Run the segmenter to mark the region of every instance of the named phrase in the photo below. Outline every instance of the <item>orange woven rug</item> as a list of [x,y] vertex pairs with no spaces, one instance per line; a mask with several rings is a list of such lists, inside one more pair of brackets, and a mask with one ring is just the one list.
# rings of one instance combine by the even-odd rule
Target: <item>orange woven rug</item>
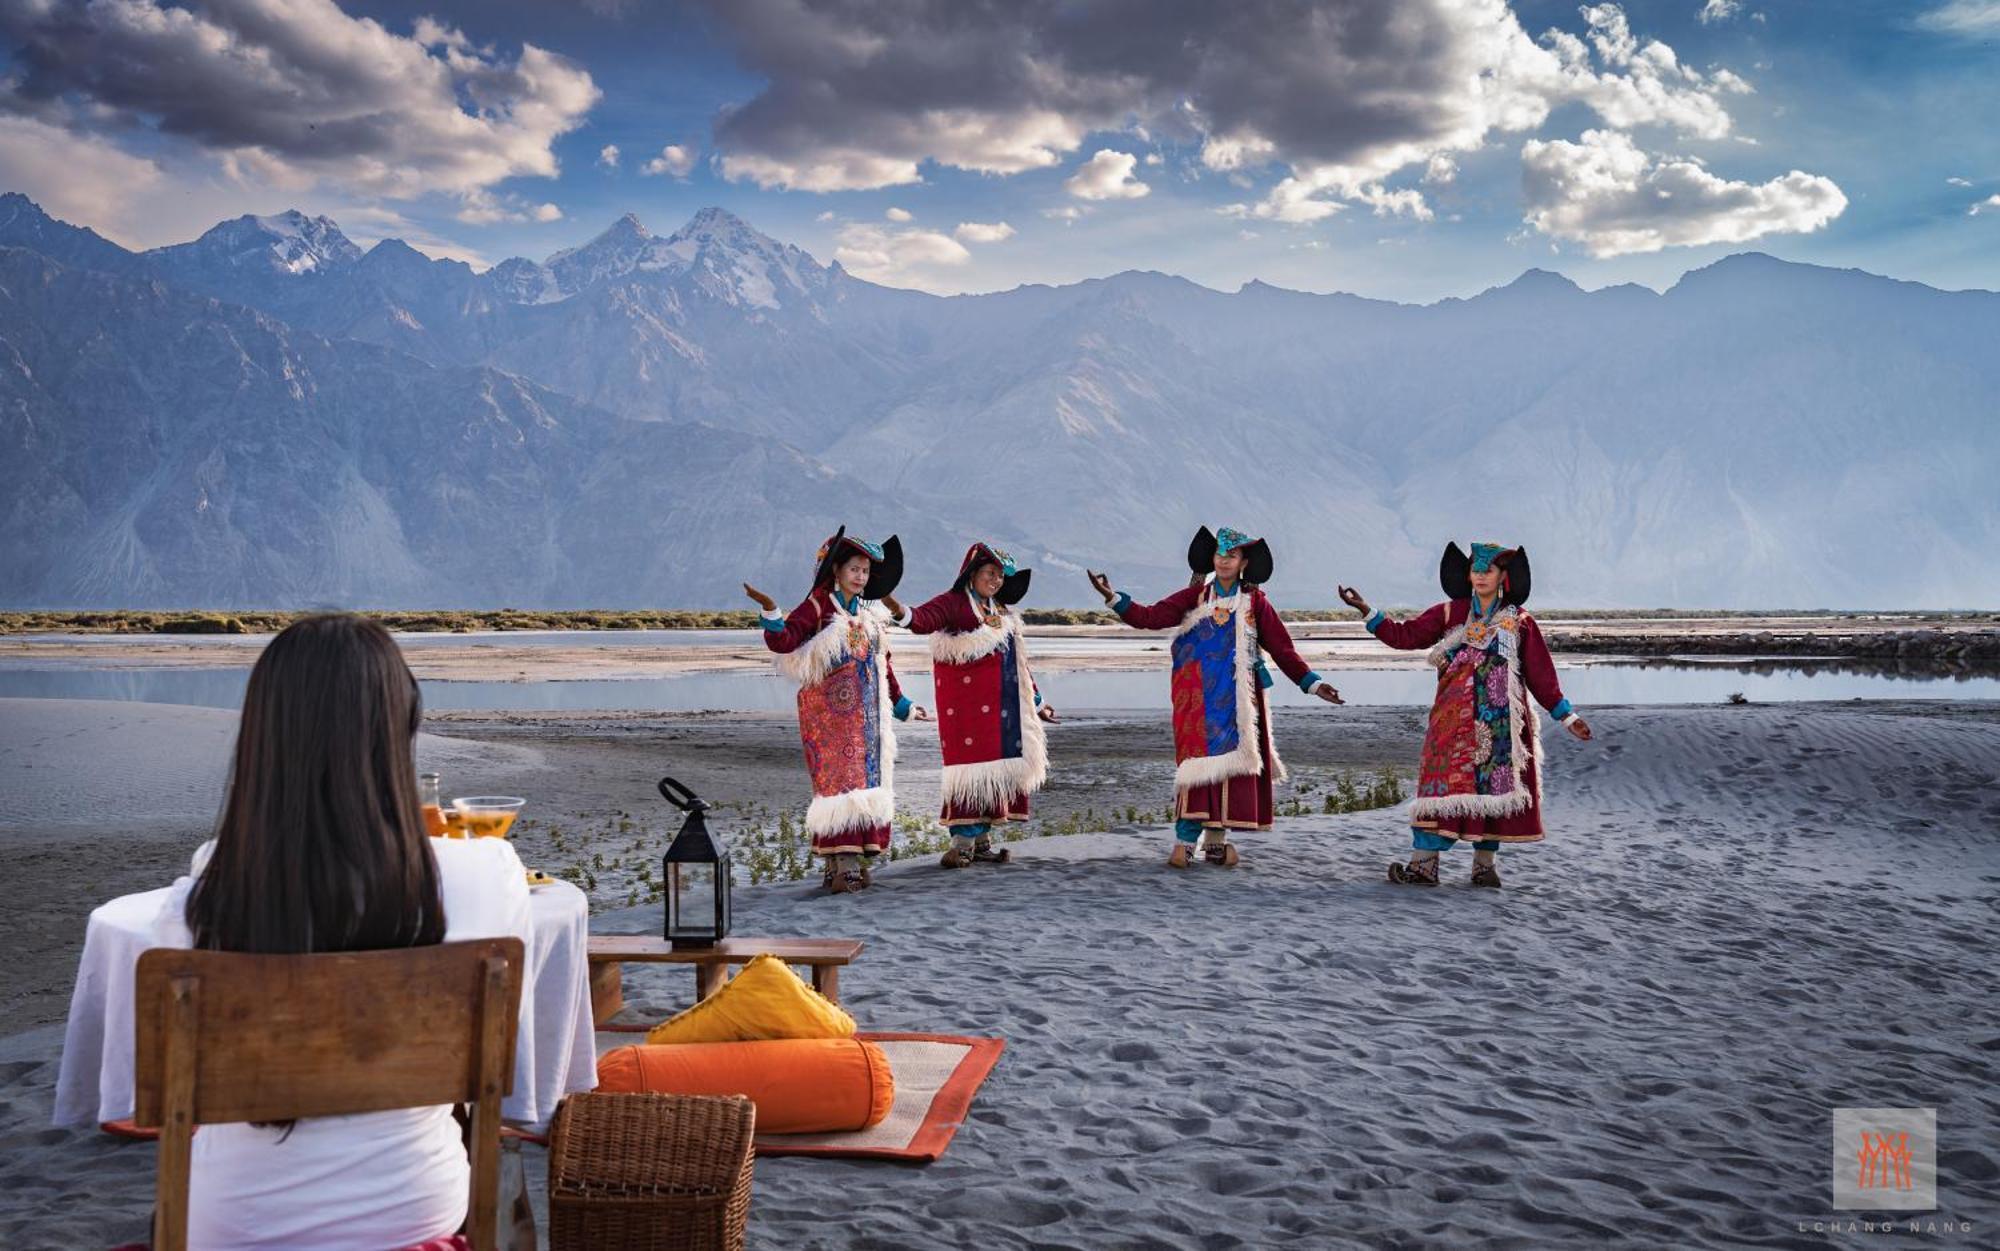
[[[896,1087],[893,1107],[883,1122],[866,1130],[844,1133],[781,1135],[758,1134],[755,1139],[756,1154],[763,1156],[820,1156],[926,1162],[939,1159],[954,1138],[978,1090],[998,1060],[1005,1044],[1002,1039],[922,1033],[859,1033],[857,1037],[880,1046],[890,1065]],[[631,1033],[644,1033],[645,1026],[599,1027],[599,1051],[629,1044]]]

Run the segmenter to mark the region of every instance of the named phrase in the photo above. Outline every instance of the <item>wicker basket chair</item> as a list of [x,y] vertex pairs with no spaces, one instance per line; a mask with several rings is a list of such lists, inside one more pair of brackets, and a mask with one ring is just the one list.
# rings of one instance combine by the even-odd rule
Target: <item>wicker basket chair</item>
[[572,1094],[561,1104],[550,1128],[548,1186],[550,1251],[741,1251],[744,1244],[752,1181],[755,1106],[744,1097],[704,1097],[635,1093]]

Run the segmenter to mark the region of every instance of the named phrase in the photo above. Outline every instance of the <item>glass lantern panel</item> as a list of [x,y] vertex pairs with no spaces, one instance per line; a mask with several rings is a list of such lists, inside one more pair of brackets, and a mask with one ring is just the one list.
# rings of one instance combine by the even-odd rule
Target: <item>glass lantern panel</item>
[[714,937],[716,932],[717,907],[715,866],[711,865],[674,862],[669,865],[670,923],[672,927],[669,937]]

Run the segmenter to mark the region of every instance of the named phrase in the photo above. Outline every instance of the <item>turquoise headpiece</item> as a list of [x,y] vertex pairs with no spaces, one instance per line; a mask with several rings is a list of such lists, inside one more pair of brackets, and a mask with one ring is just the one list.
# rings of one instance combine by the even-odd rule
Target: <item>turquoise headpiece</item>
[[1240,547],[1247,546],[1255,541],[1252,537],[1232,528],[1223,527],[1216,534],[1216,549],[1218,553],[1226,554]]
[[1509,553],[1513,549],[1497,544],[1474,542],[1471,546],[1471,571],[1476,572],[1486,572],[1492,569],[1497,558]]

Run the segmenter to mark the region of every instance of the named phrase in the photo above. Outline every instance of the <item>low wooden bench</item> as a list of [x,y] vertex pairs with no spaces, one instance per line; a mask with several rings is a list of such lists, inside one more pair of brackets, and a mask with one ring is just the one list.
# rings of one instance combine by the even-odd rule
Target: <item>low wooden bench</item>
[[839,970],[860,955],[864,944],[856,939],[807,938],[730,937],[711,948],[676,950],[660,935],[591,935],[587,944],[593,1021],[600,1026],[623,1007],[622,966],[626,963],[686,964],[694,966],[697,999],[705,999],[727,981],[733,965],[746,964],[759,955],[773,955],[788,963],[810,966],[813,988],[833,1002],[839,1002]]

